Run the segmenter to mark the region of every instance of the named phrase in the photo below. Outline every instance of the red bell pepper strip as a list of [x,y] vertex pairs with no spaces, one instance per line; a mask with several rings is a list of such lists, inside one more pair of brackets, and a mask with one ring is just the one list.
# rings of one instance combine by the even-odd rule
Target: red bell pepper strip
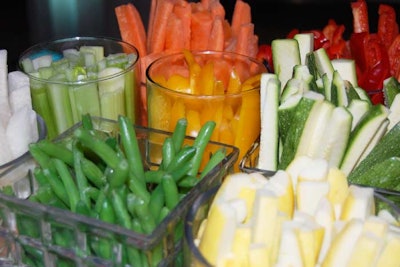
[[258,52],[256,56],[256,58],[262,61],[266,66],[268,70],[268,71],[273,72],[273,66],[272,55],[272,51],[271,46],[266,44],[263,44],[259,46]]
[[357,66],[357,75],[359,86],[368,91],[382,89],[384,80],[390,76],[390,70],[389,57],[386,49],[376,34],[369,34],[365,32],[355,33],[351,34],[350,44],[351,52]]
[[396,80],[400,80],[400,35],[397,35],[394,39],[390,46],[388,50],[388,53],[390,65],[390,74],[395,77],[398,79]]
[[366,32],[369,33],[369,26],[368,13],[367,4],[365,0],[359,0],[351,3],[351,7],[353,16],[353,32],[356,33]]
[[380,4],[378,12],[379,16],[378,23],[378,29],[377,31],[378,35],[387,49],[388,49],[395,38],[399,33],[399,27],[396,20],[396,13],[393,7],[389,5],[384,4]]

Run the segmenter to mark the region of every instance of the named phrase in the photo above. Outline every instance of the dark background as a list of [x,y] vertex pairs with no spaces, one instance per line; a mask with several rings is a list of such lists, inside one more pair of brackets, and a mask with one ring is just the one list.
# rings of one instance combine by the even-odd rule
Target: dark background
[[[145,23],[147,23],[150,0],[13,0],[0,8],[0,49],[8,50],[8,60],[9,70],[16,70],[18,55],[35,43],[61,38],[75,36],[98,36],[120,38],[114,8],[121,4],[132,2],[139,10]],[[346,25],[345,37],[351,33],[352,27],[351,1],[336,0],[246,0],[252,7],[252,19],[255,26],[255,31],[259,38],[260,43],[267,43],[276,38],[284,38],[291,29],[296,28],[302,30],[321,29],[327,24],[329,19],[333,18],[336,23]],[[376,1],[367,1],[371,32],[376,31],[379,3],[385,3],[394,6],[398,12],[398,22],[400,15],[400,0]],[[224,6],[227,14],[226,18],[230,20],[235,0],[219,0]]]

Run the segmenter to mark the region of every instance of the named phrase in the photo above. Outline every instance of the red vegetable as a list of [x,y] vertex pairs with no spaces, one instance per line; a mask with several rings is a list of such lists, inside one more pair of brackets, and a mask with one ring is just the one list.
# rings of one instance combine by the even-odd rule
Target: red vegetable
[[263,61],[266,65],[268,70],[271,72],[273,72],[273,67],[272,54],[272,50],[270,45],[262,44],[264,45],[260,45],[258,51],[256,58]]
[[366,32],[369,33],[369,26],[368,13],[367,4],[365,0],[359,0],[351,3],[351,7],[353,16],[353,32],[356,33]]
[[385,46],[388,50],[390,46],[393,41],[399,33],[399,30],[398,25],[396,19],[396,14],[394,8],[388,5],[382,4],[381,5],[380,3],[378,12],[379,16],[378,25],[378,30],[377,32],[379,37],[382,41],[382,42]]
[[390,76],[389,67],[390,69],[388,53],[376,34],[369,34],[365,31],[360,33],[352,33],[350,40],[350,47],[353,59],[355,60],[357,67],[357,76],[360,87],[366,90],[373,90],[382,89],[384,80]]

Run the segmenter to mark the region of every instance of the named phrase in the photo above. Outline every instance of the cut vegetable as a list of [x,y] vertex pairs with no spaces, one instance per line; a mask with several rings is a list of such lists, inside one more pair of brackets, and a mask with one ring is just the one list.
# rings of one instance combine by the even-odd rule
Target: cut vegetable
[[378,104],[371,107],[366,115],[362,119],[352,132],[350,136],[349,144],[346,151],[343,161],[340,165],[340,169],[348,176],[351,172],[357,165],[359,161],[360,157],[378,130],[381,125],[383,121],[387,119],[389,112],[387,108],[380,104]]
[[267,170],[276,171],[278,163],[278,146],[279,142],[278,125],[278,112],[280,89],[280,83],[277,77],[271,78],[267,75],[262,74],[260,84],[260,94],[265,95],[265,104],[261,107],[262,115],[260,139],[260,150],[258,164],[258,168]]
[[281,92],[288,81],[292,77],[293,73],[293,66],[301,64],[301,59],[298,41],[294,39],[276,39],[272,41],[271,45],[273,57],[274,72],[276,73],[280,81],[281,85]]

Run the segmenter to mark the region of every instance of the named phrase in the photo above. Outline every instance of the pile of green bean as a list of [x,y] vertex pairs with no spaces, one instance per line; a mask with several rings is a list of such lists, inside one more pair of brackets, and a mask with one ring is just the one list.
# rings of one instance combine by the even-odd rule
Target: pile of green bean
[[[187,122],[183,117],[177,122],[174,132],[166,137],[162,145],[162,160],[158,167],[150,170],[144,167],[142,155],[140,151],[134,126],[126,116],[119,116],[117,124],[119,129],[119,134],[115,137],[94,128],[92,118],[86,114],[82,119],[82,125],[74,130],[72,137],[63,142],[55,142],[44,140],[30,144],[29,151],[38,164],[34,169],[33,173],[39,185],[38,190],[28,198],[40,203],[65,209],[110,223],[119,225],[137,232],[149,235],[165,217],[179,202],[182,197],[212,169],[222,161],[227,153],[222,147],[211,154],[204,168],[200,171],[203,157],[215,126],[215,122],[211,121],[205,123],[197,136],[189,146],[185,141]],[[163,259],[162,244],[152,251],[150,260],[148,254],[142,253],[138,250],[130,248],[127,254],[126,264],[133,266],[156,266]],[[95,255],[105,259],[113,257],[106,242],[92,242],[91,247]]]

